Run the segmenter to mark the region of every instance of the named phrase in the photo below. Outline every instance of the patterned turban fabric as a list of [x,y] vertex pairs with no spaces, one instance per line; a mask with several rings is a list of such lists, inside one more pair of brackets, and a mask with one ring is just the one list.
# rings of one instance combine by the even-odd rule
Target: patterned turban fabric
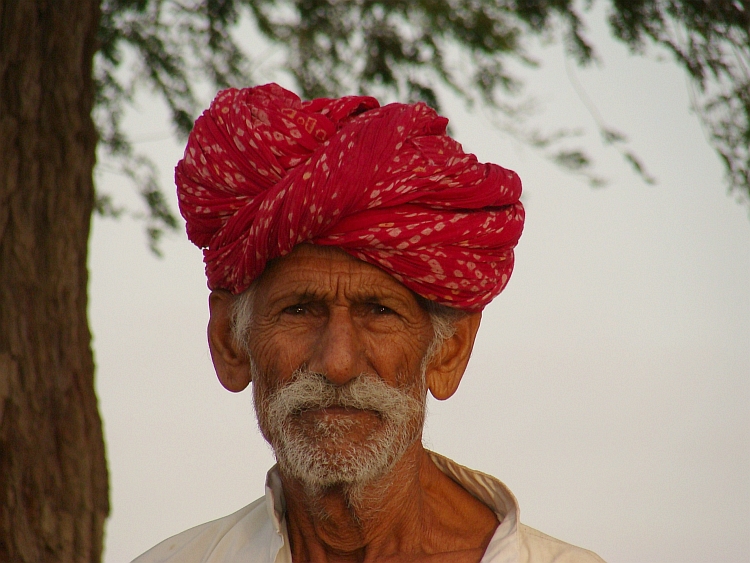
[[377,266],[422,297],[465,310],[480,310],[505,288],[513,267],[513,250],[522,232],[524,211],[520,202],[521,182],[515,173],[494,164],[482,164],[445,133],[448,121],[423,103],[380,105],[374,98],[358,96],[305,101],[274,83],[252,88],[222,90],[195,124],[182,159],[175,168],[180,211],[186,220],[188,238],[203,250],[209,288],[240,293],[259,277],[270,260],[287,254],[301,242],[338,247],[350,255]]

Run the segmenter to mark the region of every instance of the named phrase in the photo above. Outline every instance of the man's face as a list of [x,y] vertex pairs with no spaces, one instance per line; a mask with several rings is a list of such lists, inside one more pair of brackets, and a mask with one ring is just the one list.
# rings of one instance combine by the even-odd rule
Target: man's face
[[315,490],[338,484],[357,485],[379,476],[393,465],[409,445],[420,439],[424,416],[425,387],[422,361],[433,335],[429,316],[419,305],[411,292],[388,274],[371,265],[355,259],[338,250],[305,245],[271,264],[256,285],[252,322],[247,335],[253,364],[254,394],[260,429],[274,448],[282,469]]

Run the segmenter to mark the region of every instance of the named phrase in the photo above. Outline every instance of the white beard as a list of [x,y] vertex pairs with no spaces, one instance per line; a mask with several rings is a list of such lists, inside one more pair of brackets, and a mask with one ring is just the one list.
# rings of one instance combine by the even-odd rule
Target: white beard
[[[389,385],[375,375],[363,374],[342,386],[331,383],[323,375],[300,368],[293,374],[291,382],[278,389],[269,391],[259,384],[261,376],[253,365],[254,400],[259,426],[264,436],[273,448],[282,472],[300,481],[309,494],[316,496],[332,486],[342,486],[351,493],[362,490],[364,486],[387,474],[401,458],[409,446],[420,438],[424,422],[426,389],[423,370],[420,380],[410,389],[398,389]],[[341,416],[316,418],[311,422],[302,422],[300,415],[306,411],[323,409],[329,407],[340,407],[374,412],[378,420],[373,422]],[[356,430],[358,439],[351,437]]]

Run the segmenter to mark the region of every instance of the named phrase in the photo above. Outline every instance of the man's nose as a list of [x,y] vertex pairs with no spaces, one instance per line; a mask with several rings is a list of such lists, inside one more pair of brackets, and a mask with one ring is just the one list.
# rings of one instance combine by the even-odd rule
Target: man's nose
[[315,350],[309,366],[311,370],[325,375],[329,381],[338,385],[343,385],[360,374],[362,356],[363,352],[361,346],[358,333],[347,308],[341,308],[335,308],[330,311],[328,319],[317,340]]

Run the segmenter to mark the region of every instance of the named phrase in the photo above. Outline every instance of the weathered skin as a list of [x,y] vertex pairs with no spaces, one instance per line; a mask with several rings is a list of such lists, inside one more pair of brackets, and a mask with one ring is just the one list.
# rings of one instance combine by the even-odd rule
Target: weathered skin
[[[429,317],[409,290],[383,271],[335,249],[301,245],[287,256],[273,262],[258,281],[248,344],[260,375],[254,384],[270,391],[289,381],[295,369],[303,365],[323,374],[336,385],[343,385],[363,372],[373,373],[392,386],[417,389],[420,365],[434,334]],[[287,507],[286,516],[293,558],[295,562],[384,561],[479,562],[498,523],[494,514],[436,467],[421,444],[421,432],[389,474],[369,484],[358,507],[351,507],[343,487],[332,487],[313,499],[306,494],[303,484],[281,472]],[[218,290],[210,298],[209,342],[217,373],[224,386],[235,392],[244,388],[252,381],[248,358],[232,341],[229,316],[232,295]],[[427,387],[439,399],[449,398],[455,391],[466,367],[481,316],[475,312],[458,321],[456,335],[446,341],[439,355],[429,365],[426,374]],[[354,422],[348,437],[353,443],[372,433],[382,421],[374,412],[334,409],[307,412],[306,417],[346,417]]]

